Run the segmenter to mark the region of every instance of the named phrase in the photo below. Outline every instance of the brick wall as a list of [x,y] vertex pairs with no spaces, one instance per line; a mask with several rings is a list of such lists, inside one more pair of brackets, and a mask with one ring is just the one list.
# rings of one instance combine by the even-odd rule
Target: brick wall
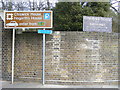
[[15,52],[15,68],[16,66],[15,71],[16,79],[23,80],[32,81],[36,80],[34,81],[40,81],[42,77],[42,36],[41,34],[33,33],[22,33],[24,34],[16,35],[16,45],[15,49],[16,47]]
[[118,34],[114,33],[103,33],[85,32],[54,32],[53,36],[49,39],[46,43],[48,47],[46,47],[46,71],[46,83],[69,84],[84,84],[89,83],[90,85],[91,81],[93,84],[97,82],[98,83],[107,84],[111,84],[116,83],[116,84],[118,83],[114,82],[118,80]]
[[3,22],[0,18],[0,81],[2,77],[2,28],[3,24],[2,26]]
[[11,43],[12,39],[12,30],[7,30],[3,29],[2,32],[2,76],[3,80],[11,80],[11,60],[12,62],[11,58],[12,54],[11,56],[12,52],[12,47],[11,49],[12,45],[12,41]]
[[[81,32],[55,31],[52,35],[46,35],[46,53],[45,72],[45,76],[46,84],[70,84],[74,85],[85,84],[93,84],[97,82],[97,83],[102,84],[117,84],[118,76],[118,34],[114,33],[109,33]],[[15,54],[15,80],[18,81],[41,81],[42,75],[42,36],[41,34],[33,33],[23,33],[19,35],[16,35]],[[3,60],[3,75],[3,79],[6,80],[11,80],[11,42],[12,30],[3,30],[3,52],[2,56]]]

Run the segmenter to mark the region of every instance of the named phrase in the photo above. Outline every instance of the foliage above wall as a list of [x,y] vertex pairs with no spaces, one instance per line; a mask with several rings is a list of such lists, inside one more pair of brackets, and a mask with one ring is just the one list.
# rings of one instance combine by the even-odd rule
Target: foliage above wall
[[53,8],[54,16],[54,28],[52,29],[56,30],[75,31],[82,31],[83,29],[83,16],[92,16],[107,17],[111,17],[110,13],[113,12],[110,8],[110,3],[100,2],[90,2],[86,3],[72,2],[60,2],[58,3],[57,3],[55,8]]

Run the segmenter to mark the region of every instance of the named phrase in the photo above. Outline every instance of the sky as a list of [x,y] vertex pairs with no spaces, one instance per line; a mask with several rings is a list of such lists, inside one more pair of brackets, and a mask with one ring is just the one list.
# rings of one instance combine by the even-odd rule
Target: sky
[[114,3],[116,4],[111,5],[114,7],[118,10],[118,3],[117,3],[114,2],[119,1],[120,1],[120,0],[112,0],[111,4],[112,3]]

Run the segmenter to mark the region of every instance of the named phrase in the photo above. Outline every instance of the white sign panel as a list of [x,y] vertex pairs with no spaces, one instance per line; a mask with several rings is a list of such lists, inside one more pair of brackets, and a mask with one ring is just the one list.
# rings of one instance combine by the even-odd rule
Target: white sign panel
[[102,32],[110,32],[108,33],[112,32],[112,18],[106,17],[101,17],[87,16],[83,16],[83,31],[89,31]]

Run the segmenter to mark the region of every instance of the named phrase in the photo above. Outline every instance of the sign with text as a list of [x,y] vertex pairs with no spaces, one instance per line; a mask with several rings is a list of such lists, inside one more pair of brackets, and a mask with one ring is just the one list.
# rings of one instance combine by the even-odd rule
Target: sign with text
[[106,17],[101,17],[87,16],[83,16],[83,31],[89,31],[102,32],[110,32],[108,33],[112,32],[112,18]]
[[38,30],[38,33],[47,34],[52,34],[53,31],[51,30]]
[[53,21],[52,23],[53,16],[52,11],[5,11],[5,20],[4,27],[7,28],[52,28],[52,27]]

